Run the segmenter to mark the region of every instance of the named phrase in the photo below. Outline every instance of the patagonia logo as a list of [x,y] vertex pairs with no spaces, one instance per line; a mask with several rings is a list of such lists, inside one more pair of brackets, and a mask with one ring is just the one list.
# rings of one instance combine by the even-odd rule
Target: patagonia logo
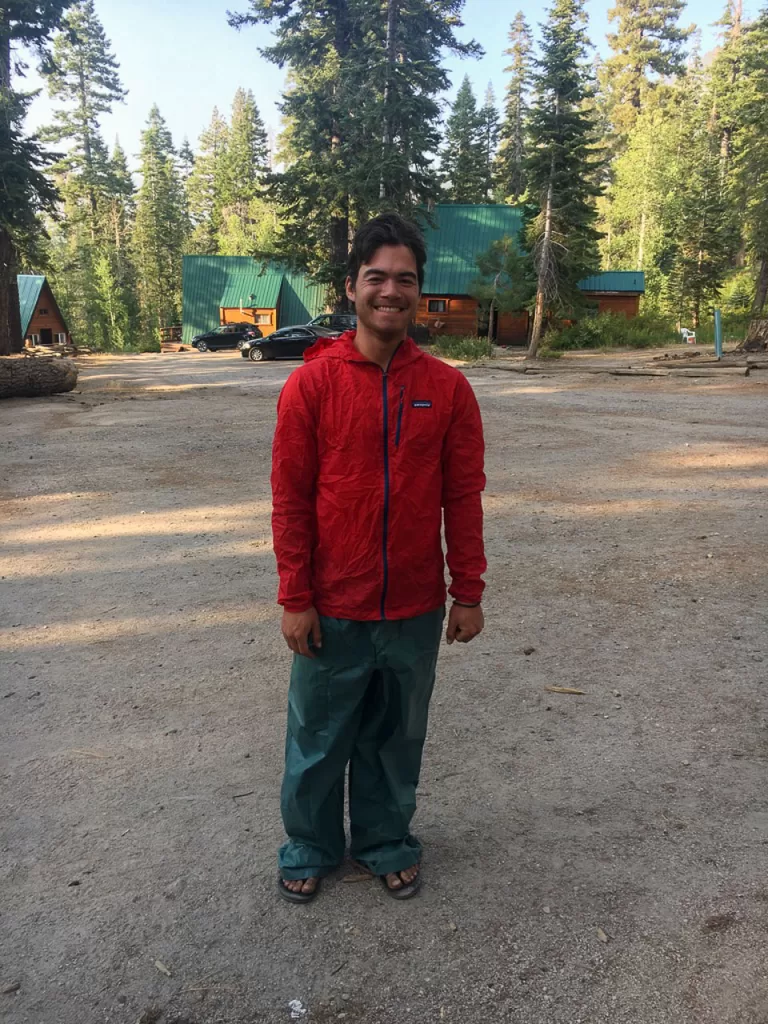
[[432,408],[432,400],[412,400],[412,408]]

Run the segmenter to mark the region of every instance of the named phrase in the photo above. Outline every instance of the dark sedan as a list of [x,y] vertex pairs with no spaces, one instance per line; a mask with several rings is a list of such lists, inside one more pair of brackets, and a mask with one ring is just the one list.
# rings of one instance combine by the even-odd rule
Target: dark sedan
[[340,332],[357,329],[357,317],[355,314],[325,313],[317,316],[308,322],[307,327],[318,327]]
[[251,323],[232,323],[220,327],[206,333],[195,336],[190,344],[201,352],[228,349],[241,348],[244,342],[261,339],[262,335],[258,327]]
[[338,337],[341,332],[315,326],[293,326],[280,329],[264,338],[246,341],[241,348],[241,355],[254,361],[278,359],[302,358],[304,351],[321,337]]

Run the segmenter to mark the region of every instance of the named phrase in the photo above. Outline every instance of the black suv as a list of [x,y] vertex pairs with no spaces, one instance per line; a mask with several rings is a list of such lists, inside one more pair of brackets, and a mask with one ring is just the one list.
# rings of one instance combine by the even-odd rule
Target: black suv
[[240,348],[244,342],[260,338],[262,334],[258,327],[251,323],[233,323],[224,325],[206,333],[195,336],[191,342],[192,347],[197,348],[200,352]]
[[306,326],[311,327],[316,327],[334,331],[343,332],[349,330],[356,330],[357,326],[357,316],[354,314],[332,313],[323,313],[310,320]]

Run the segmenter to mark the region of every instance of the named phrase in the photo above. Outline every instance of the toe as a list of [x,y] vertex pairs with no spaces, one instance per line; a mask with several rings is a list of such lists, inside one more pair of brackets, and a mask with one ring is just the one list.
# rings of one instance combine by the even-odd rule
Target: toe
[[306,894],[310,894],[315,890],[317,882],[317,878],[309,878],[303,881],[302,892]]
[[400,877],[397,873],[391,873],[386,876],[387,885],[392,889],[397,889],[402,887],[402,881]]

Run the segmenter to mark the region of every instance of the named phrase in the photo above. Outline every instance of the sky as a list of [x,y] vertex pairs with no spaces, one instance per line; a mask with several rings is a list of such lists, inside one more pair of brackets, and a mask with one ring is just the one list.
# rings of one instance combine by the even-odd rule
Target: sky
[[[152,104],[157,103],[178,147],[186,135],[194,147],[215,106],[228,115],[235,90],[240,86],[252,89],[266,125],[275,132],[279,127],[278,104],[285,74],[262,57],[258,49],[270,43],[271,28],[261,25],[247,27],[238,32],[227,25],[227,7],[240,12],[247,10],[246,0],[96,0],[96,8],[118,61],[123,85],[128,91],[127,99],[102,120],[103,135],[110,147],[117,136],[135,166],[140,134]],[[476,39],[486,51],[482,59],[445,58],[452,84],[449,100],[465,74],[469,75],[479,98],[491,81],[499,101],[504,97],[507,30],[521,4],[520,0],[466,0],[463,17],[464,27],[457,32],[462,40]],[[701,28],[703,53],[714,45],[717,31],[710,26],[721,16],[725,0],[699,0],[689,5],[681,24],[695,23]],[[607,12],[614,0],[587,0],[590,37],[598,52],[607,52],[605,35],[609,27]],[[33,101],[27,124],[31,130],[49,121],[51,106],[45,92]],[[545,3],[522,5],[528,22],[535,27],[545,18]],[[24,87],[33,89],[41,83],[31,68]],[[755,15],[759,0],[746,0],[745,15]]]

